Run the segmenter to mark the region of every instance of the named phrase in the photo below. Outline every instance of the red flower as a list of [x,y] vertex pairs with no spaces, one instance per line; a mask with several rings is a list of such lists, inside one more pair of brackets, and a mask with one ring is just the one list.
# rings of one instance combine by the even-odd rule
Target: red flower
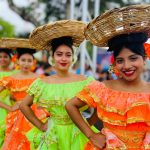
[[148,43],[144,43],[145,52],[148,59],[150,59],[150,44]]

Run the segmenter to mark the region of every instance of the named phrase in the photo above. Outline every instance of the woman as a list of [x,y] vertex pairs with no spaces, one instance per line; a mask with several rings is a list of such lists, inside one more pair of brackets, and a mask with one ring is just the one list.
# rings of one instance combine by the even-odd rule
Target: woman
[[[84,40],[83,31],[85,24],[79,21],[67,20],[63,20],[65,21],[60,21],[40,27],[33,32],[30,37],[31,42],[36,44],[43,48],[47,48],[48,50],[51,46],[51,56],[49,60],[51,64],[55,67],[57,73],[56,74],[42,79],[38,79],[32,84],[28,90],[28,95],[19,107],[29,121],[34,124],[37,128],[44,132],[40,135],[35,133],[35,137],[28,136],[33,143],[40,141],[40,146],[34,145],[35,150],[37,147],[41,150],[60,150],[58,149],[65,150],[82,150],[84,145],[87,140],[80,132],[72,122],[67,113],[65,109],[65,104],[67,100],[75,96],[77,92],[78,92],[88,83],[94,79],[90,78],[86,78],[83,76],[70,73],[69,70],[70,66],[74,63],[76,59],[76,55],[73,46],[79,46],[82,41]],[[30,107],[36,97],[36,103],[40,106],[44,107],[50,112],[51,116],[46,124],[43,123],[35,116],[30,108]],[[38,38],[42,39],[42,37],[46,37],[39,45]]]
[[[114,66],[118,73],[119,77],[117,80],[105,81],[103,82],[93,81],[88,85],[71,100],[67,102],[66,107],[67,110],[74,123],[78,126],[83,133],[88,137],[90,141],[85,147],[86,150],[111,149],[137,150],[150,149],[150,115],[148,115],[150,112],[150,84],[142,80],[140,76],[143,71],[146,59],[146,54],[143,43],[148,40],[147,32],[150,28],[146,25],[142,26],[137,33],[137,26],[146,19],[144,17],[138,22],[132,26],[135,18],[137,21],[137,11],[139,16],[142,10],[146,15],[148,8],[150,11],[150,5],[145,6],[132,6],[108,12],[104,15],[100,16],[90,23],[88,27],[85,32],[89,38],[94,37],[99,37],[99,39],[95,40],[96,45],[103,46],[107,44],[109,48],[109,51],[113,51],[114,57]],[[104,127],[101,132],[97,134],[93,132],[82,118],[79,112],[79,108],[85,106],[83,105],[87,104],[97,109],[97,114],[99,118],[103,121]],[[116,22],[117,19],[118,23],[111,31],[107,33],[105,28],[100,36],[99,32],[99,28],[103,29],[102,28],[101,23],[104,24],[102,19],[105,19],[106,23],[110,21],[112,15]],[[124,20],[120,23],[120,19],[114,15],[122,12],[122,11],[128,21]],[[130,27],[130,29],[120,27],[122,30],[120,34],[118,30],[116,30],[118,24],[120,24],[124,27]],[[100,25],[90,34],[90,29],[96,25],[94,24]],[[131,19],[132,25],[130,22],[130,17]],[[111,22],[115,22],[112,19]]]
[[[7,113],[8,113],[7,110],[3,109],[2,108],[7,107],[8,110],[11,111],[13,110],[11,106],[12,105],[10,99],[10,94],[8,90],[4,90],[4,91],[0,93],[0,107],[3,107],[1,108],[0,108],[0,115],[1,113],[0,118],[0,148],[2,145],[4,140],[5,134],[6,123],[5,121]],[[1,40],[0,43],[0,78],[2,78],[6,76],[9,76],[17,72],[12,70],[11,70],[10,66],[11,60],[11,56],[12,52],[11,49],[4,47],[3,47],[2,43],[3,44]],[[9,44],[7,44],[7,47],[8,47]],[[1,102],[2,100],[2,104]]]
[[[4,89],[9,89],[13,98],[16,102],[14,103],[19,104],[20,104],[23,99],[26,95],[26,91],[30,85],[35,79],[39,77],[38,75],[30,71],[33,65],[34,59],[33,53],[35,53],[35,49],[30,45],[28,40],[22,39],[14,39],[14,43],[13,47],[17,47],[18,60],[18,64],[20,68],[20,71],[15,74],[8,77],[5,77],[0,80],[0,92]],[[30,130],[33,126],[28,122],[20,111],[19,109],[9,113],[6,120],[7,121],[6,125],[7,125],[4,143],[2,147],[3,150],[14,150],[18,149],[25,150],[29,150],[30,148],[30,144],[25,135],[26,132]],[[32,109],[33,109],[35,114],[40,118],[38,119],[42,119],[46,117],[46,113],[43,109],[39,108],[38,108],[34,105],[33,104]]]

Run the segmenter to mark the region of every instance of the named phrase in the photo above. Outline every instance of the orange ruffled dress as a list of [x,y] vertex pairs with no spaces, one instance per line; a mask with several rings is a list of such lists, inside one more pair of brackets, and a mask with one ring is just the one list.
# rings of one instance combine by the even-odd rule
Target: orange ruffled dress
[[[105,86],[104,83],[101,83],[97,81],[92,81],[89,85],[85,87],[82,91],[77,94],[77,97],[84,101],[85,102],[90,106],[97,108],[97,113],[99,118],[103,121],[104,125],[104,127],[101,132],[106,136],[106,149],[109,150],[113,149],[114,150],[139,150],[150,149],[150,93],[137,93],[123,92],[111,89]],[[98,148],[94,147],[92,143],[90,142],[89,141],[85,147],[85,150],[98,150]]]
[[[28,140],[25,135],[25,133],[29,131],[33,126],[25,117],[20,110],[17,110],[13,112],[9,112],[6,119],[6,130],[5,139],[4,143],[2,147],[2,150],[30,150],[30,144]],[[21,101],[27,95],[26,91],[28,88],[36,78],[26,79],[17,79],[13,77],[9,76],[11,77],[6,77],[1,80],[0,81],[0,86],[4,86],[8,89],[9,89],[12,95],[16,101]],[[36,108],[38,107],[34,104],[31,106],[34,112],[39,119],[44,119],[49,115],[45,110],[41,108]]]

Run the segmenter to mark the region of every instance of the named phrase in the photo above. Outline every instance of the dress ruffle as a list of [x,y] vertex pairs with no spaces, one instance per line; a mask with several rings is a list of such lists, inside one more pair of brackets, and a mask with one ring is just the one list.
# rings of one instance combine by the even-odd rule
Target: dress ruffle
[[90,106],[98,108],[97,109],[97,111],[99,118],[105,122],[115,125],[118,125],[125,126],[132,123],[139,122],[146,122],[149,126],[150,124],[150,115],[146,115],[149,113],[150,107],[150,94],[146,93],[133,93],[117,91],[108,88],[102,83],[95,81],[94,81],[87,86],[81,92],[77,94],[77,97],[89,104]]
[[[11,150],[22,149],[20,150],[30,149],[30,143],[26,136],[26,132],[27,132],[33,128],[33,126],[25,117],[20,110],[15,110],[17,111],[11,112],[7,115],[6,122],[6,134],[4,143],[2,147],[2,150],[8,150],[13,149]],[[6,77],[1,80],[0,83],[2,85],[9,89],[14,99],[17,101],[23,100],[23,98],[27,95],[26,91],[36,78],[18,79],[15,78],[10,76],[11,77]],[[41,120],[45,119],[45,118],[49,117],[49,113],[43,109],[41,106],[40,109],[37,105],[33,104],[31,107],[35,115]]]
[[[65,109],[65,106],[66,102],[75,96],[77,92],[81,91],[85,85],[87,85],[94,78],[90,77],[85,80],[76,82],[60,84],[49,84],[44,82],[40,79],[35,80],[28,90],[29,91],[27,91],[29,95],[34,96],[34,102],[40,106],[41,106],[47,109],[51,115],[51,116],[48,120],[49,123],[47,132],[40,132],[38,129],[34,128],[30,131],[27,134],[28,138],[30,141],[32,149],[39,149],[37,148],[44,150],[59,150],[57,149],[66,150],[83,150],[84,145],[88,140],[75,125],[71,120],[67,113]],[[64,134],[65,136],[65,142],[64,139]]]
[[[0,108],[0,150],[1,148],[1,147],[4,141],[5,136],[6,122],[6,117],[8,112],[7,111],[7,110]],[[1,101],[8,105],[12,105],[12,101],[10,99],[10,92],[6,89],[7,90],[2,90],[4,91],[0,92],[0,101]],[[9,76],[16,73],[16,71],[10,71],[6,72],[0,72],[0,79],[5,78],[3,77]]]
[[[106,142],[107,148],[105,149],[121,149],[125,150],[130,149],[128,150],[138,149],[136,150],[150,149],[150,115],[148,115],[150,111],[150,93],[133,93],[114,90],[107,87],[102,83],[96,81],[92,81],[90,84],[85,87],[82,91],[77,94],[77,97],[84,101],[85,102],[89,105],[95,108],[97,108],[97,112],[98,116],[104,123],[105,128],[101,131],[106,137]],[[85,150],[94,150],[94,146],[90,141],[85,147]]]

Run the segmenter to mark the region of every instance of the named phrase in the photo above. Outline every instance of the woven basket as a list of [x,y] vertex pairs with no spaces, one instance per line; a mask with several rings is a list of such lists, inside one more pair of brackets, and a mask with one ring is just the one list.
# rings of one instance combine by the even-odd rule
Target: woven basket
[[51,48],[51,42],[53,39],[65,36],[69,36],[72,37],[73,41],[73,45],[75,46],[79,46],[81,42],[85,39],[84,33],[84,29],[86,26],[86,24],[80,21],[72,20],[64,20],[60,21],[55,21],[57,22],[47,24],[39,27],[33,30],[33,31],[30,36],[30,43],[38,49],[43,49],[50,50]]
[[91,43],[95,45],[100,47],[104,47],[107,46],[107,41],[114,37],[121,34],[125,34],[133,32],[145,32],[149,33],[150,31],[150,5],[131,5],[133,6],[123,7],[124,8],[110,10],[94,19],[92,22],[90,22],[85,30],[85,35],[86,39],[91,41]]
[[23,48],[36,49],[30,44],[29,39],[14,38],[0,38],[0,48],[12,48],[10,49],[17,48]]

